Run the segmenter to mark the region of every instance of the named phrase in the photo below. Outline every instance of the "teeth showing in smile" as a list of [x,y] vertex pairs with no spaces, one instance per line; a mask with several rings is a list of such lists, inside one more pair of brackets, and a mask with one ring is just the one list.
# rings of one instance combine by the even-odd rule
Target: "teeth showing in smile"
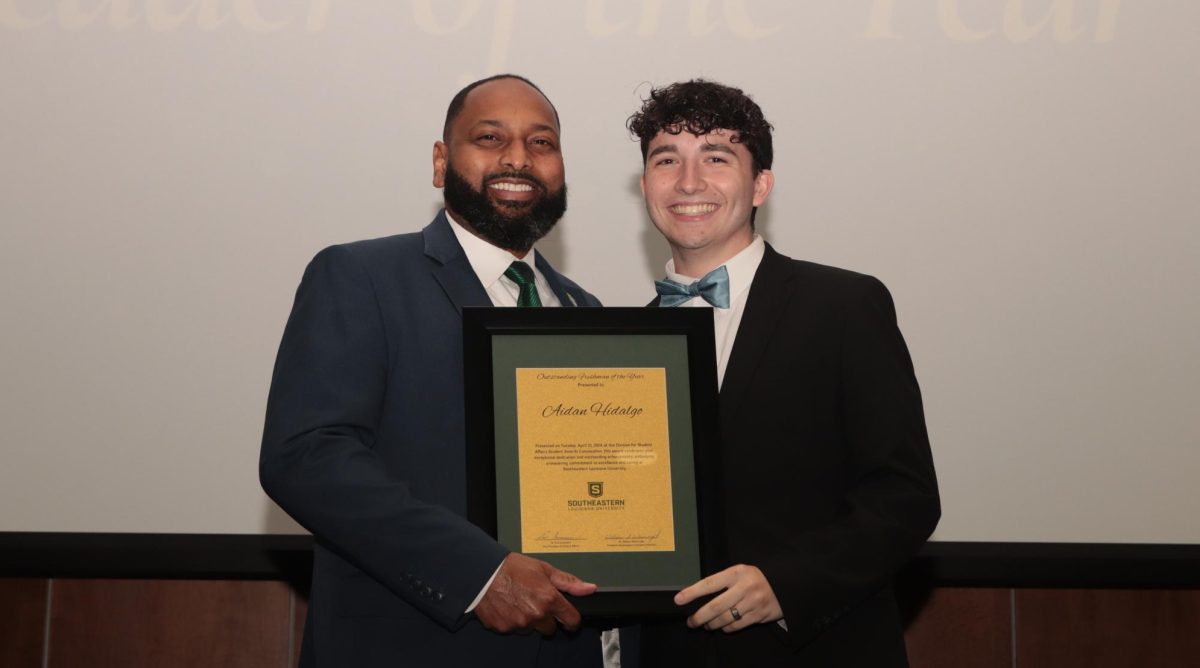
[[672,212],[681,215],[692,216],[703,215],[716,210],[717,205],[709,203],[702,204],[674,205],[669,207]]
[[524,184],[507,182],[498,182],[489,184],[489,188],[493,189],[516,192],[528,192],[533,190],[532,186],[528,184]]

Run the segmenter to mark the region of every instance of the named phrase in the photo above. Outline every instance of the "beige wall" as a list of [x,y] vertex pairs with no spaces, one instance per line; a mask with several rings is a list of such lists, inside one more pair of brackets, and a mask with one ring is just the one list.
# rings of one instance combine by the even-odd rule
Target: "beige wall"
[[420,229],[441,198],[430,184],[429,156],[449,97],[465,81],[498,71],[524,72],[547,90],[562,114],[571,205],[545,252],[610,305],[644,304],[666,258],[665,247],[645,221],[636,186],[640,157],[621,125],[649,86],[700,74],[740,86],[755,95],[776,127],[776,190],[759,219],[766,238],[787,254],[876,274],[891,287],[921,380],[946,508],[940,540],[1198,542],[1196,470],[1200,470],[1200,297],[1200,163],[1198,3],[1103,0],[825,0],[801,3],[742,0],[525,1],[0,0],[0,425],[0,530],[284,533],[299,530],[268,505],[256,483],[257,444],[273,356],[296,283],[308,258],[329,243]]

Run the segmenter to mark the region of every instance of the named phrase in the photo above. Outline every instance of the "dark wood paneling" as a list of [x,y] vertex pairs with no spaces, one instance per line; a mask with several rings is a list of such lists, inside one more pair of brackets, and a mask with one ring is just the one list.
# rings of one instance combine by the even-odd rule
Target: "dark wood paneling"
[[939,588],[932,590],[906,631],[906,640],[910,662],[913,668],[1012,668],[1011,607],[1011,589]]
[[1124,668],[1144,666],[1158,668],[1194,668],[1200,665],[1200,591],[1090,590],[1027,590],[1018,590],[1016,599],[1017,651],[1021,668]]
[[48,580],[36,579],[2,578],[0,582],[0,665],[9,668],[39,668],[42,664]]
[[[50,665],[54,668],[172,666],[284,667],[297,665],[307,606],[305,593],[282,582],[193,580],[54,580],[51,606]],[[1132,666],[1179,668],[1200,666],[1200,591],[1024,589],[1016,591],[1017,655],[1021,668],[1124,668]],[[1010,593],[1008,589],[940,587],[900,597],[911,620],[906,633],[912,668],[1009,668],[1013,665]],[[47,581],[38,579],[0,579],[0,667],[35,668],[41,666]]]
[[295,601],[293,631],[292,668],[298,668],[300,652],[305,624],[307,609],[307,597],[305,592],[293,590]]
[[89,667],[142,668],[169,666],[176,668],[209,667],[286,668],[289,651],[289,589],[281,582],[138,580],[55,580],[52,599],[50,647],[50,666],[57,668]]

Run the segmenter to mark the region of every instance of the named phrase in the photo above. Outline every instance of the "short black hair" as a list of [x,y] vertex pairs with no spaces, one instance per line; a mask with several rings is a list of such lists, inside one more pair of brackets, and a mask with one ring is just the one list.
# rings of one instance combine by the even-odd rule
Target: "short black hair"
[[487,77],[476,81],[469,84],[456,93],[449,104],[445,119],[442,138],[444,143],[449,140],[451,126],[464,107],[466,98],[471,91],[484,84],[501,79],[516,79],[530,86],[543,96],[550,105],[555,116],[556,123],[561,127],[557,110],[554,105],[540,88],[530,80],[522,76],[509,73],[504,73]]
[[772,133],[773,126],[764,118],[761,107],[739,89],[699,78],[652,89],[639,110],[629,117],[626,128],[639,139],[643,162],[646,158],[649,144],[661,131],[676,135],[685,131],[698,136],[705,135],[719,129],[731,130],[730,142],[744,144],[751,156],[754,175],[771,168],[773,158]]

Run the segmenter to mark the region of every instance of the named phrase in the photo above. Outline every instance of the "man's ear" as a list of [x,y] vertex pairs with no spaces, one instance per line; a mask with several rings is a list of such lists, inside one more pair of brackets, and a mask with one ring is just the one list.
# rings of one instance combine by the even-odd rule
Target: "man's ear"
[[646,191],[645,173],[644,170],[642,174],[639,178],[639,184],[643,200],[645,199]]
[[444,187],[448,153],[448,147],[443,141],[435,141],[432,158],[433,166],[433,173],[432,186],[439,188]]
[[753,207],[759,207],[766,201],[773,188],[774,182],[773,174],[771,170],[763,169],[755,178],[755,186],[753,202]]

